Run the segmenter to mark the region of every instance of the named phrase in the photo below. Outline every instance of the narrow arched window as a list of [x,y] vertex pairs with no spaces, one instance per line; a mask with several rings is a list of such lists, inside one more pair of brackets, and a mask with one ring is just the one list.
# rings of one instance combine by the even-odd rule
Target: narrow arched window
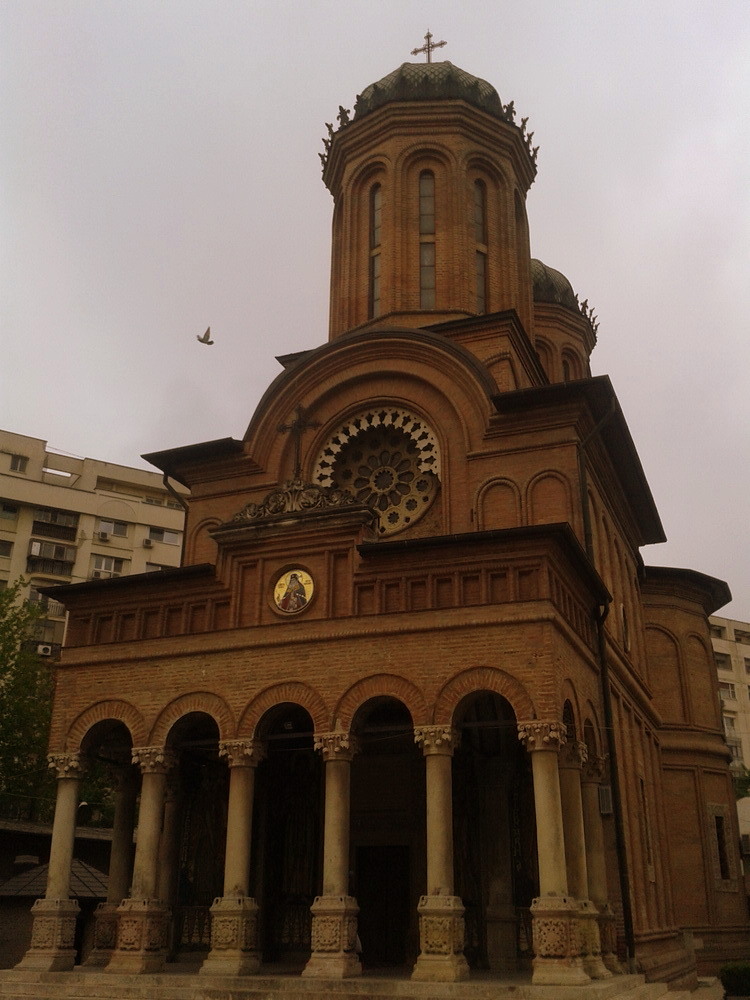
[[483,181],[478,180],[473,185],[474,228],[475,244],[475,272],[476,294],[476,311],[480,314],[487,312],[487,196],[486,187]]
[[562,365],[563,381],[566,382],[571,381],[571,369],[570,362],[567,358],[563,358]]
[[420,309],[435,309],[436,270],[435,263],[435,184],[434,173],[424,170],[419,176],[419,235],[420,241],[419,252],[420,274]]
[[380,284],[382,189],[380,184],[376,184],[370,189],[369,210],[369,299],[368,310],[370,319],[380,316]]

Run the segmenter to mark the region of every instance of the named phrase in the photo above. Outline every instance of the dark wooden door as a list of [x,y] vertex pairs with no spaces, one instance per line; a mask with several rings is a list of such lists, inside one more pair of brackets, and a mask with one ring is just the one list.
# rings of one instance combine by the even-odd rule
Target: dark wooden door
[[357,897],[360,909],[358,925],[364,968],[399,966],[405,964],[409,914],[409,847],[400,845],[360,846],[357,850]]

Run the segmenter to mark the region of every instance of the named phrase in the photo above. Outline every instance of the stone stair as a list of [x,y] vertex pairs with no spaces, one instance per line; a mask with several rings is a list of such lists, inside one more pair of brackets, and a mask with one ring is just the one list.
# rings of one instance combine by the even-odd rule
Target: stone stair
[[660,1000],[723,1000],[723,990],[716,980],[704,980],[695,992],[669,991],[665,983],[646,983],[641,975],[625,975],[580,986],[532,986],[527,975],[510,975],[501,977],[477,976],[463,983],[417,983],[410,980],[372,976],[345,980],[310,980],[288,975],[261,975],[249,977],[201,976],[193,972],[174,969],[161,974],[133,975],[109,974],[100,970],[82,969],[63,973],[48,973],[23,970],[0,970],[0,1000],[507,1000]]

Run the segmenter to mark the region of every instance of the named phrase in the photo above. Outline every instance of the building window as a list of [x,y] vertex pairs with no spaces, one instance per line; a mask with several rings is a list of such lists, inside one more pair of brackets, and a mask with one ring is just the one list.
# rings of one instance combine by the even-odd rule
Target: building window
[[98,531],[102,533],[123,537],[127,537],[127,531],[128,525],[124,522],[100,518],[98,522]]
[[44,541],[31,540],[27,560],[27,573],[41,573],[68,576],[72,573],[76,555],[76,548]]
[[26,473],[28,461],[28,457],[17,454],[12,454],[10,460],[10,471],[22,473]]
[[92,578],[97,579],[104,579],[117,577],[121,576],[124,571],[125,563],[124,559],[105,556],[95,555],[92,561]]
[[481,180],[476,180],[473,187],[474,221],[474,231],[476,247],[475,254],[476,310],[480,314],[487,312],[487,233],[486,210],[487,203],[486,186]]
[[180,545],[180,533],[178,532],[156,527],[150,527],[148,537],[153,541],[163,542],[167,544]]
[[435,309],[436,296],[435,211],[435,182],[433,172],[423,171],[419,178],[419,227],[420,247],[419,254],[420,276],[420,309]]
[[19,509],[16,505],[6,502],[0,502],[0,518],[5,519],[13,520],[17,518]]
[[750,645],[750,632],[744,631],[743,630],[735,629],[734,632],[735,641],[738,643]]
[[0,557],[10,557],[12,553],[13,543],[7,540],[0,540]]
[[732,667],[731,663],[731,659],[728,654],[716,652],[714,654],[715,663],[717,668],[723,670],[731,671]]
[[380,292],[382,195],[382,188],[380,184],[376,184],[371,188],[369,204],[369,318],[379,317],[381,308]]
[[727,846],[727,834],[724,816],[716,814],[714,817],[716,841],[716,845],[718,854],[719,872],[721,880],[727,880],[731,877],[730,873],[729,860]]
[[750,673],[750,658],[745,657],[747,658],[744,658],[744,664],[746,673]]
[[165,568],[160,564],[153,563],[151,562],[147,562],[145,568],[145,572],[155,572],[163,570]]
[[722,719],[725,735],[729,737],[734,737],[736,734],[735,717],[723,714]]
[[723,639],[725,638],[725,631],[724,627],[714,624],[710,624],[710,634],[712,638]]
[[145,496],[144,501],[146,504],[163,506],[163,499],[158,497],[150,496]]
[[79,515],[74,513],[55,509],[36,508],[33,515],[32,534],[68,541],[75,541],[78,527]]
[[736,700],[736,688],[734,683],[723,681],[719,681],[719,689],[720,697],[725,700]]

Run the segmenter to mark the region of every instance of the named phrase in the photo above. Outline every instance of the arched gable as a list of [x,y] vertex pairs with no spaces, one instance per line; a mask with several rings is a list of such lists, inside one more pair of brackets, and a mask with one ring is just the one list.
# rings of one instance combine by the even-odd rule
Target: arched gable
[[501,476],[484,483],[478,492],[476,505],[479,530],[488,530],[508,528],[520,526],[522,522],[521,496],[517,484],[512,480]]
[[533,478],[530,482],[527,489],[527,516],[529,524],[539,524],[565,522],[572,523],[572,511],[570,497],[570,485],[566,477],[554,470],[546,470]]
[[328,708],[319,693],[307,685],[299,682],[290,681],[270,686],[259,693],[246,707],[240,718],[238,728],[238,736],[242,738],[250,738],[254,736],[258,724],[265,713],[275,706],[286,703],[296,704],[304,708],[312,718],[315,731],[328,731],[331,725],[331,716]]
[[334,728],[349,731],[355,713],[365,702],[375,697],[392,697],[402,702],[410,712],[414,725],[424,725],[429,723],[429,710],[422,692],[411,682],[397,675],[381,674],[365,678],[355,684],[344,693],[336,708]]
[[464,671],[450,679],[438,694],[433,713],[434,724],[451,724],[456,707],[466,695],[482,690],[491,691],[505,698],[512,707],[517,719],[535,719],[537,715],[532,699],[524,686],[510,675],[499,669],[490,667],[476,667]]
[[183,695],[173,700],[162,710],[152,728],[147,745],[156,746],[165,745],[169,732],[177,721],[184,716],[191,713],[204,713],[213,718],[219,729],[219,738],[224,740],[233,738],[235,733],[235,722],[233,714],[224,700],[217,695],[207,691],[199,691]]
[[147,731],[145,722],[140,712],[129,702],[114,699],[96,703],[79,714],[69,727],[65,740],[65,748],[72,751],[80,749],[82,743],[86,735],[93,726],[100,722],[111,720],[121,722],[129,730],[134,747],[145,745]]

